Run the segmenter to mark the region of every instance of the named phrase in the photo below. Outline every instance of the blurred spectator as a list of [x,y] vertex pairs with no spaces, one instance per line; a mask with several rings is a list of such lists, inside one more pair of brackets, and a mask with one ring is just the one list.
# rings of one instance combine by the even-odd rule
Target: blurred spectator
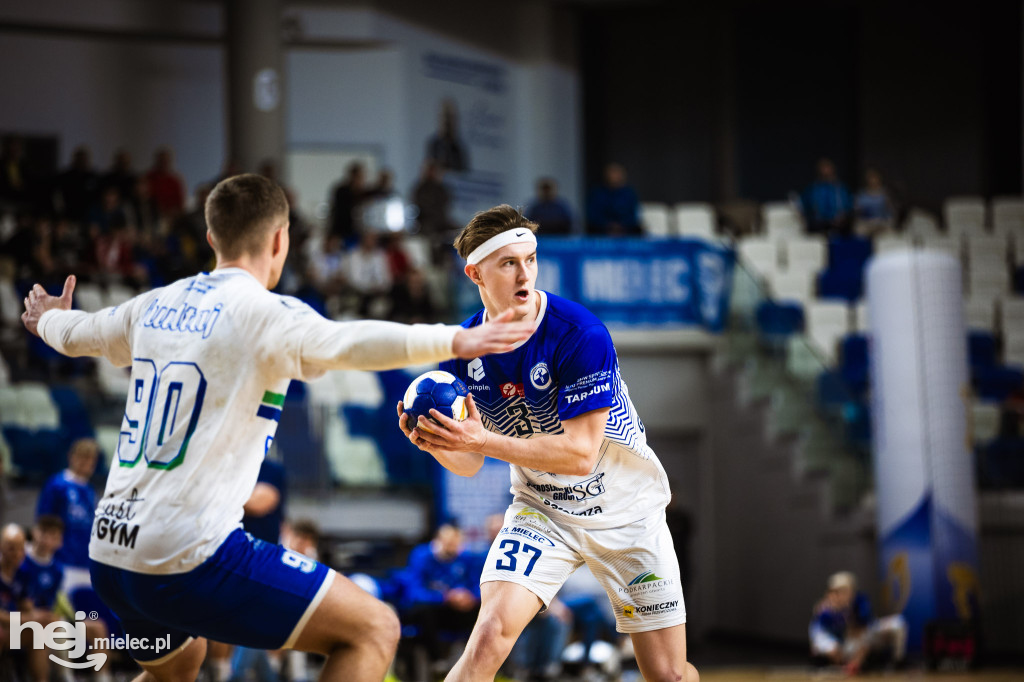
[[24,149],[22,140],[15,136],[6,136],[3,141],[2,150],[0,150],[0,202],[6,203],[18,208],[27,207],[32,198],[31,180],[29,176],[29,169],[24,157]]
[[56,188],[61,214],[76,222],[85,222],[90,209],[97,198],[99,187],[99,176],[92,167],[89,149],[85,146],[79,146],[74,151],[70,167],[58,176]]
[[180,268],[175,268],[176,272],[168,272],[168,278],[172,280],[182,276],[188,276],[199,272],[212,264],[213,252],[207,240],[207,226],[205,216],[205,202],[213,188],[209,184],[203,183],[196,188],[194,207],[189,211],[181,214],[171,223],[170,238],[172,249],[180,254]]
[[364,318],[369,315],[375,300],[384,295],[390,290],[392,283],[386,254],[379,244],[379,235],[373,231],[364,232],[358,245],[352,248],[346,253],[343,263],[343,271],[348,285],[358,298],[358,314]]
[[445,255],[451,253],[451,249],[449,236],[454,227],[449,215],[452,198],[450,191],[443,181],[443,168],[435,161],[426,161],[422,167],[420,178],[413,190],[413,203],[418,207],[418,222],[420,233],[430,241],[434,263],[444,263]]
[[430,294],[428,283],[424,274],[420,269],[410,268],[406,273],[404,277],[396,281],[390,295],[391,307],[389,320],[410,324],[419,323],[432,323],[437,321],[437,309]]
[[96,506],[96,494],[89,482],[96,468],[99,455],[99,447],[94,439],[83,438],[73,442],[68,455],[69,465],[66,470],[51,477],[44,486],[39,495],[36,512],[37,517],[54,514],[64,522],[63,546],[56,552],[56,558],[65,566],[65,580],[63,588],[75,606],[79,596],[88,599],[88,593],[92,593],[89,566],[88,548]]
[[817,180],[804,190],[801,196],[801,204],[809,233],[833,233],[844,234],[849,232],[851,213],[853,207],[851,195],[846,186],[839,181],[834,163],[829,158],[821,158],[817,165]]
[[404,247],[404,232],[392,232],[384,235],[384,247],[387,258],[389,274],[392,280],[396,282],[404,277],[412,266],[409,256]]
[[537,196],[526,212],[526,218],[539,224],[539,230],[541,235],[570,234],[572,230],[572,214],[568,203],[558,195],[558,189],[557,182],[551,178],[542,178],[536,183]]
[[811,653],[817,663],[842,665],[847,674],[856,674],[875,658],[887,659],[899,664],[904,659],[907,633],[905,620],[899,614],[878,619],[873,617],[867,596],[857,590],[855,576],[848,572],[840,572],[829,577],[826,595],[815,607],[809,630]]
[[345,256],[342,246],[342,239],[339,235],[330,234],[326,237],[324,247],[313,254],[310,265],[310,272],[316,286],[325,296],[330,297],[338,295],[343,290],[345,282],[344,262]]
[[91,234],[110,234],[114,229],[126,226],[128,222],[128,216],[123,206],[119,189],[115,186],[111,185],[104,188],[101,193],[99,202],[91,207],[88,213],[88,222]]
[[407,567],[402,573],[404,622],[416,628],[414,640],[426,647],[431,660],[440,661],[446,657],[445,635],[468,635],[476,619],[480,598],[479,582],[480,576],[480,563],[473,554],[464,550],[462,531],[455,525],[447,522],[438,528],[432,541],[416,546],[410,554]]
[[640,207],[636,191],[627,184],[627,175],[623,166],[616,163],[609,163],[605,168],[602,184],[593,188],[589,194],[587,206],[587,219],[590,231],[596,235],[611,236],[641,235]]
[[157,234],[162,227],[160,211],[150,189],[151,185],[147,175],[137,178],[134,194],[134,205],[129,206],[133,214],[128,221],[135,225],[145,234]]
[[469,166],[468,154],[458,132],[458,113],[456,103],[451,99],[445,99],[441,106],[438,131],[427,141],[426,160],[433,161],[443,170],[447,170],[460,172],[468,170]]
[[281,543],[285,548],[312,559],[319,560],[320,530],[316,523],[307,519],[300,519],[283,525],[282,539]]
[[63,544],[64,522],[56,515],[42,515],[37,518],[32,530],[32,544],[28,547],[22,566],[27,579],[26,590],[36,612],[35,619],[46,624],[58,619],[54,611],[59,589],[63,581],[64,569],[61,563],[54,556]]
[[280,543],[282,525],[286,514],[286,476],[284,466],[267,455],[262,462],[253,492],[244,506],[243,529],[254,537],[272,544]]
[[23,626],[25,622],[33,620],[33,607],[29,592],[31,577],[24,566],[26,537],[23,530],[15,524],[7,524],[0,533],[0,627],[5,645],[10,641],[10,613],[19,612],[23,625],[19,644],[21,649],[27,652],[28,672],[33,682],[47,682],[49,674],[48,649],[34,649],[34,637],[32,628]]
[[347,169],[345,180],[337,184],[334,189],[332,195],[331,211],[329,221],[329,234],[339,236],[345,245],[349,245],[355,241],[359,225],[357,221],[357,211],[367,195],[365,169],[362,163],[357,161],[350,164]]
[[141,211],[136,194],[138,175],[133,169],[130,155],[125,149],[119,149],[115,154],[111,168],[101,178],[100,186],[102,193],[111,188],[116,188],[121,203],[125,209],[133,214],[137,214]]
[[134,226],[121,225],[113,228],[109,233],[101,234],[96,239],[95,248],[97,267],[97,276],[108,282],[122,282],[134,288],[145,286],[148,282],[148,274],[138,260],[140,253],[137,230]]
[[862,236],[872,236],[891,229],[894,223],[895,214],[892,200],[883,182],[881,174],[873,168],[869,168],[865,173],[865,185],[856,196],[854,204],[856,216],[858,222],[857,231]]
[[64,273],[75,273],[79,275],[84,275],[91,271],[93,262],[92,256],[85,247],[87,241],[83,230],[64,217],[59,217],[54,224],[51,245],[51,254],[55,270]]
[[160,147],[155,154],[153,166],[145,175],[148,185],[148,190],[154,202],[160,216],[172,218],[183,212],[185,205],[185,186],[183,180],[173,167],[173,153],[169,147]]

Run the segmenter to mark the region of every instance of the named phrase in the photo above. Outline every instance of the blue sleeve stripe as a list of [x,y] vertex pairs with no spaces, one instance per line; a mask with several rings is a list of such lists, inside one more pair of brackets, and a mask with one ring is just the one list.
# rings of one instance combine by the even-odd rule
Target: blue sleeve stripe
[[280,409],[266,405],[260,405],[257,412],[257,416],[263,418],[279,422],[281,415],[281,409]]

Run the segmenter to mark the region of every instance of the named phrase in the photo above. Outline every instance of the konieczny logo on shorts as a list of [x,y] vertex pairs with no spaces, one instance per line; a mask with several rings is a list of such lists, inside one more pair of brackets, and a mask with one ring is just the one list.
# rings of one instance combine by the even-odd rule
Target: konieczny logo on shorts
[[674,587],[675,583],[674,579],[665,579],[658,576],[653,571],[644,571],[639,574],[626,585],[617,587],[616,590],[619,594],[631,596],[660,594]]
[[679,601],[677,600],[645,605],[623,605],[623,614],[629,618],[634,618],[638,616],[671,612],[677,610]]
[[551,386],[552,378],[548,366],[545,362],[539,362],[532,367],[530,371],[530,377],[531,383],[537,390],[544,390]]

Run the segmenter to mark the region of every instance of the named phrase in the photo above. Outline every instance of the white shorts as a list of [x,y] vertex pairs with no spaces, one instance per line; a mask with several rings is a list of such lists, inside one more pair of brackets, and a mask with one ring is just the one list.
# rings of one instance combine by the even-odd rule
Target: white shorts
[[565,581],[577,568],[586,563],[609,597],[615,613],[617,629],[621,633],[643,632],[675,626],[687,622],[678,563],[663,510],[649,517],[625,526],[611,529],[584,529],[560,525],[545,514],[523,502],[514,501],[505,514],[503,526],[490,548],[480,582],[503,581],[519,584],[538,596],[546,608]]

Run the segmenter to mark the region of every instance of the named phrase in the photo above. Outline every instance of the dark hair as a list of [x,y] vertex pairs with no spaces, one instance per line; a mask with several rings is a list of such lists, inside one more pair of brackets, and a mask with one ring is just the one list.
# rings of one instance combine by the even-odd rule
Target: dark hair
[[467,259],[469,255],[478,246],[496,235],[509,230],[520,228],[526,228],[536,233],[538,225],[528,219],[518,210],[507,204],[503,204],[488,210],[479,212],[471,219],[455,239],[454,246],[463,259]]
[[256,174],[246,173],[224,179],[215,186],[206,201],[205,218],[219,257],[230,260],[245,255],[256,255],[264,248],[268,236],[279,226],[278,221],[286,219],[288,214],[288,203],[282,188],[271,180]]
[[63,533],[65,529],[65,525],[62,519],[58,516],[51,514],[44,514],[37,518],[34,525],[42,531],[56,531]]

